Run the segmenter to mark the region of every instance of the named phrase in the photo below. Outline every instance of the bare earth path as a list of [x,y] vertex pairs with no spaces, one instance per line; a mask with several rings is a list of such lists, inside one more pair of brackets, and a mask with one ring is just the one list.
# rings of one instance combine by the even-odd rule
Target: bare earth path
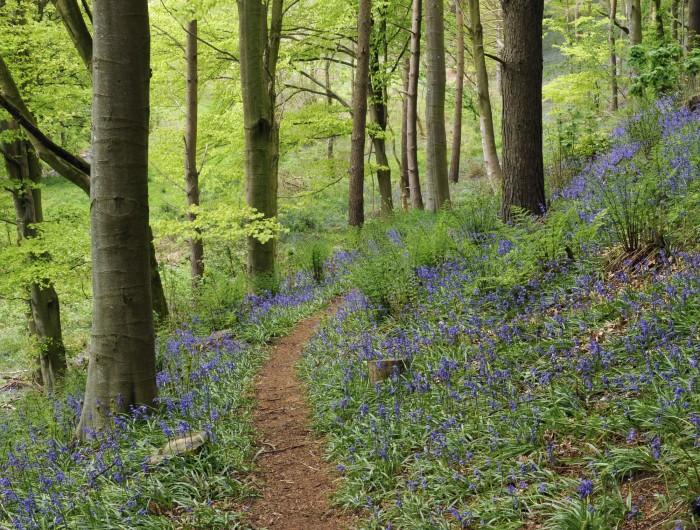
[[248,507],[248,522],[253,529],[314,530],[337,530],[350,528],[353,518],[330,508],[330,496],[333,489],[333,471],[323,459],[322,440],[311,431],[310,424],[311,411],[305,400],[305,387],[297,377],[295,365],[300,357],[302,348],[324,316],[332,314],[337,307],[337,303],[330,308],[299,323],[290,333],[273,344],[270,358],[262,371],[256,386],[257,407],[254,413],[254,424],[260,435],[259,446],[262,451],[256,459],[263,471],[257,478],[262,491],[262,497],[252,501]]

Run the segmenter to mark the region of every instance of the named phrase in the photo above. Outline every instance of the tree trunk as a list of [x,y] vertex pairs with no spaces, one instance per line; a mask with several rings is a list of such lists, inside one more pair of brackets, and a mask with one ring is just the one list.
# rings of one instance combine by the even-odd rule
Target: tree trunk
[[[44,389],[48,392],[54,392],[57,384],[63,377],[67,368],[65,347],[62,336],[59,299],[52,282],[47,279],[29,285],[30,327],[30,334],[36,337],[39,347],[38,366]],[[11,182],[17,228],[18,242],[37,237],[37,224],[43,222],[43,212],[41,198],[41,190],[36,186],[41,180],[41,164],[27,141],[18,139],[2,145],[7,173]],[[30,256],[30,260],[42,259],[46,256]],[[10,124],[10,129],[20,129],[18,124]]]
[[445,123],[445,97],[446,81],[444,35],[444,0],[426,0],[427,87],[426,104],[427,150],[427,201],[426,206],[429,211],[436,212],[450,201],[447,160],[447,145]]
[[369,66],[371,20],[371,0],[359,0],[357,57],[353,96],[353,127],[351,143],[350,168],[349,214],[349,226],[360,227],[364,224],[364,156]]
[[388,51],[386,28],[386,14],[383,7],[378,14],[382,17],[378,26],[376,38],[372,41],[376,45],[372,48],[369,72],[369,96],[371,101],[370,112],[373,121],[379,130],[374,128],[370,129],[370,136],[373,143],[377,165],[377,179],[380,192],[381,208],[381,215],[386,218],[393,213],[393,203],[391,181],[391,173],[386,148],[386,133],[388,122],[388,93],[386,76],[382,69],[382,62],[386,63]]
[[618,109],[618,88],[617,65],[616,43],[615,30],[615,21],[617,10],[617,0],[611,0],[610,4],[609,23],[609,30],[610,62],[611,90],[611,111],[616,112]]
[[459,182],[460,168],[462,128],[462,106],[464,82],[465,51],[464,34],[463,5],[461,0],[455,0],[456,20],[456,31],[457,47],[455,101],[453,123],[453,132],[451,158],[449,170],[449,180],[454,183]]
[[688,5],[688,21],[687,25],[688,33],[688,44],[687,46],[689,50],[697,47],[700,39],[700,0],[689,0]]
[[631,46],[642,44],[642,27],[641,4],[641,0],[627,0],[627,4],[628,14],[627,14],[629,25],[629,37]]
[[672,35],[673,39],[679,42],[679,6],[680,0],[672,0],[671,9],[671,13],[672,21],[671,25],[672,31]]
[[664,29],[663,18],[661,8],[661,0],[654,0],[654,18],[657,36],[662,41],[665,37],[665,33]]
[[[328,59],[326,59],[324,67],[325,80],[326,88],[326,102],[329,108],[333,105],[333,99],[331,90],[331,80],[330,71],[331,61]],[[328,139],[327,148],[327,159],[332,161],[334,150],[334,143],[335,137],[331,135]]]
[[[197,165],[198,96],[198,27],[197,20],[192,20],[186,23],[186,61],[187,65],[186,78],[186,124],[184,141],[185,147],[185,182],[188,208],[198,207],[200,203],[199,176]],[[201,283],[204,273],[204,253],[200,230],[196,230],[197,237],[189,239],[191,275],[193,288],[197,288]],[[194,223],[197,215],[189,209],[187,215],[189,222]]]
[[418,84],[420,72],[420,54],[422,11],[422,0],[413,0],[410,59],[409,64],[409,79],[407,93],[407,121],[406,125],[407,157],[407,166],[409,181],[411,203],[412,209],[423,210],[424,206],[421,189],[417,154],[418,134],[417,128],[418,122]]
[[401,141],[401,169],[400,190],[402,209],[404,212],[408,211],[410,194],[408,164],[408,153],[407,149],[408,145],[407,138],[408,110],[408,92],[410,64],[410,58],[408,54],[404,58],[404,80],[402,104],[402,118]]
[[542,44],[543,0],[502,0],[504,16],[503,83],[503,191],[502,216],[505,221],[510,220],[513,206],[522,208],[535,215],[543,215],[545,208],[545,198],[542,141],[542,77],[543,65]]
[[[281,26],[281,0],[273,2],[273,23],[268,41],[267,6],[258,0],[238,0],[240,63],[244,113],[246,156],[246,188],[247,204],[266,218],[277,217],[277,174],[276,170],[277,144],[277,128],[275,112],[275,72],[279,42],[276,24],[277,15]],[[254,237],[248,237],[248,273],[256,289],[260,281],[271,276],[275,273],[275,239],[263,243]]]
[[148,144],[149,122],[150,46],[148,0],[95,0],[94,4],[93,129],[91,192],[91,231],[94,293],[92,337],[86,393],[77,436],[87,441],[93,432],[101,430],[108,424],[107,412],[128,412],[131,407],[154,405],[157,396],[154,333],[150,278],[148,206]]
[[488,73],[485,60],[483,40],[483,28],[481,22],[479,0],[469,0],[470,12],[470,28],[480,115],[480,127],[483,153],[488,179],[494,193],[498,193],[502,185],[503,175],[496,145],[496,138],[493,120],[493,114],[490,95]]

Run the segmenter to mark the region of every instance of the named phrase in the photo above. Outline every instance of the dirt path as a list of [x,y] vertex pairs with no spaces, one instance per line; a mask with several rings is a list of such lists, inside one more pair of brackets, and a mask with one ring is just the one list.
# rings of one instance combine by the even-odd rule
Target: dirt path
[[262,491],[262,497],[251,502],[248,508],[248,522],[253,529],[314,530],[339,530],[351,527],[353,518],[330,508],[330,496],[333,489],[333,470],[323,459],[322,440],[311,431],[310,424],[311,411],[304,398],[306,389],[297,376],[295,365],[300,357],[302,349],[323,317],[334,312],[338,305],[333,306],[299,323],[290,334],[282,338],[272,346],[271,357],[263,369],[256,387],[257,408],[254,413],[254,425],[260,433],[259,447],[262,451],[256,461],[262,466],[262,472],[257,478]]

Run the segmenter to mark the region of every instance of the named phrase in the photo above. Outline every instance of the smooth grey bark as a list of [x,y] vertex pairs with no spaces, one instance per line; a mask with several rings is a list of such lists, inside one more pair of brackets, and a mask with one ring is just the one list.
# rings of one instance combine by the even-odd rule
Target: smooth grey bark
[[629,38],[631,46],[642,44],[642,25],[641,4],[641,0],[627,0],[627,15],[629,26]]
[[129,411],[131,407],[153,406],[157,397],[154,329],[151,293],[151,273],[149,249],[148,164],[150,57],[148,0],[94,0],[93,127],[91,187],[91,232],[93,275],[93,317],[91,346],[86,392],[77,435],[80,440],[88,440],[94,432],[104,429],[108,423],[108,414]]
[[378,25],[373,25],[377,28],[371,53],[369,73],[369,82],[370,114],[375,126],[370,129],[370,136],[373,144],[377,166],[377,179],[380,192],[381,208],[381,215],[387,218],[393,211],[393,203],[391,183],[391,172],[386,147],[386,134],[388,123],[388,90],[386,77],[381,65],[386,63],[388,52],[386,17],[386,10],[382,7],[379,14],[381,18]]
[[[50,278],[31,283],[28,290],[29,298],[29,333],[36,338],[40,350],[37,364],[41,382],[46,392],[54,392],[58,383],[62,380],[67,368],[65,347],[63,343],[60,315],[60,305],[58,295]],[[35,186],[41,181],[41,168],[40,163],[27,140],[17,139],[7,142],[3,142],[1,147],[12,193],[17,229],[18,245],[24,240],[38,237],[37,225],[44,221],[40,187]],[[0,130],[19,129],[19,124],[10,122],[0,128]],[[33,256],[28,257],[30,261],[47,258],[45,256]]]
[[51,0],[63,23],[72,41],[82,60],[90,73],[92,70],[92,38],[86,24],[81,10],[77,0]]
[[356,63],[353,96],[353,128],[351,140],[351,146],[349,180],[349,226],[360,227],[364,224],[364,154],[365,146],[368,85],[370,54],[371,8],[371,0],[360,0],[358,11],[358,35],[356,55]]
[[411,43],[409,61],[409,75],[407,93],[407,120],[406,124],[407,160],[411,205],[413,209],[424,210],[420,180],[417,154],[418,148],[418,84],[420,72],[420,58],[422,11],[422,0],[413,0],[412,11]]
[[[186,100],[185,109],[186,113],[184,142],[185,152],[184,166],[185,170],[185,188],[188,207],[198,207],[200,203],[199,176],[197,153],[198,109],[199,98],[198,93],[199,84],[198,71],[198,25],[197,20],[191,20],[186,23]],[[197,288],[201,283],[204,273],[204,251],[201,231],[196,230],[198,237],[190,238],[189,243],[191,276],[193,288]],[[189,209],[187,215],[189,222],[194,223],[197,215]]]
[[462,105],[464,85],[465,51],[463,5],[462,0],[455,0],[457,53],[456,62],[456,73],[455,96],[453,123],[453,131],[451,157],[451,161],[449,167],[449,180],[454,183],[459,182],[461,151],[462,125],[462,114],[463,109]]
[[483,39],[483,28],[481,22],[479,0],[469,0],[470,12],[470,34],[472,42],[472,52],[474,63],[479,107],[482,148],[488,179],[494,193],[498,193],[502,185],[503,175],[496,144],[496,136],[493,121],[493,114],[489,86],[488,72],[486,66]]
[[542,141],[542,77],[543,73],[542,32],[544,0],[503,0],[504,25],[503,74],[503,198],[501,215],[506,222],[510,220],[513,206],[519,207],[535,215],[543,215],[546,206],[545,199]]
[[[247,205],[268,218],[277,217],[277,189],[278,127],[275,111],[275,77],[281,31],[283,0],[273,0],[269,36],[267,19],[268,5],[258,0],[237,0],[239,16],[239,39],[241,80],[243,99],[246,157],[245,167]],[[255,288],[259,279],[273,274],[275,270],[275,239],[263,243],[253,237],[248,237],[248,272]]]
[[429,211],[436,212],[450,201],[447,156],[447,144],[445,122],[445,102],[446,80],[445,52],[444,41],[444,0],[425,0],[426,31],[427,77],[426,112],[427,141],[426,154],[426,207]]

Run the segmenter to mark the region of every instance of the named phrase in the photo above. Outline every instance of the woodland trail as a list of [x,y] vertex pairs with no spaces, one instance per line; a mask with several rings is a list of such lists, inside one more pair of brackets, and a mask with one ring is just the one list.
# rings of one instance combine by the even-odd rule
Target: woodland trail
[[299,323],[290,333],[273,344],[270,358],[262,370],[256,385],[257,406],[253,415],[253,424],[260,434],[259,444],[261,451],[256,460],[263,470],[255,476],[256,484],[262,492],[262,497],[251,501],[248,506],[247,522],[253,529],[312,530],[339,530],[349,528],[354,518],[330,507],[330,497],[333,490],[333,470],[323,459],[323,440],[312,432],[310,425],[311,410],[305,399],[305,387],[298,377],[295,367],[303,348],[322,319],[334,313],[338,306],[337,302],[328,308]]

